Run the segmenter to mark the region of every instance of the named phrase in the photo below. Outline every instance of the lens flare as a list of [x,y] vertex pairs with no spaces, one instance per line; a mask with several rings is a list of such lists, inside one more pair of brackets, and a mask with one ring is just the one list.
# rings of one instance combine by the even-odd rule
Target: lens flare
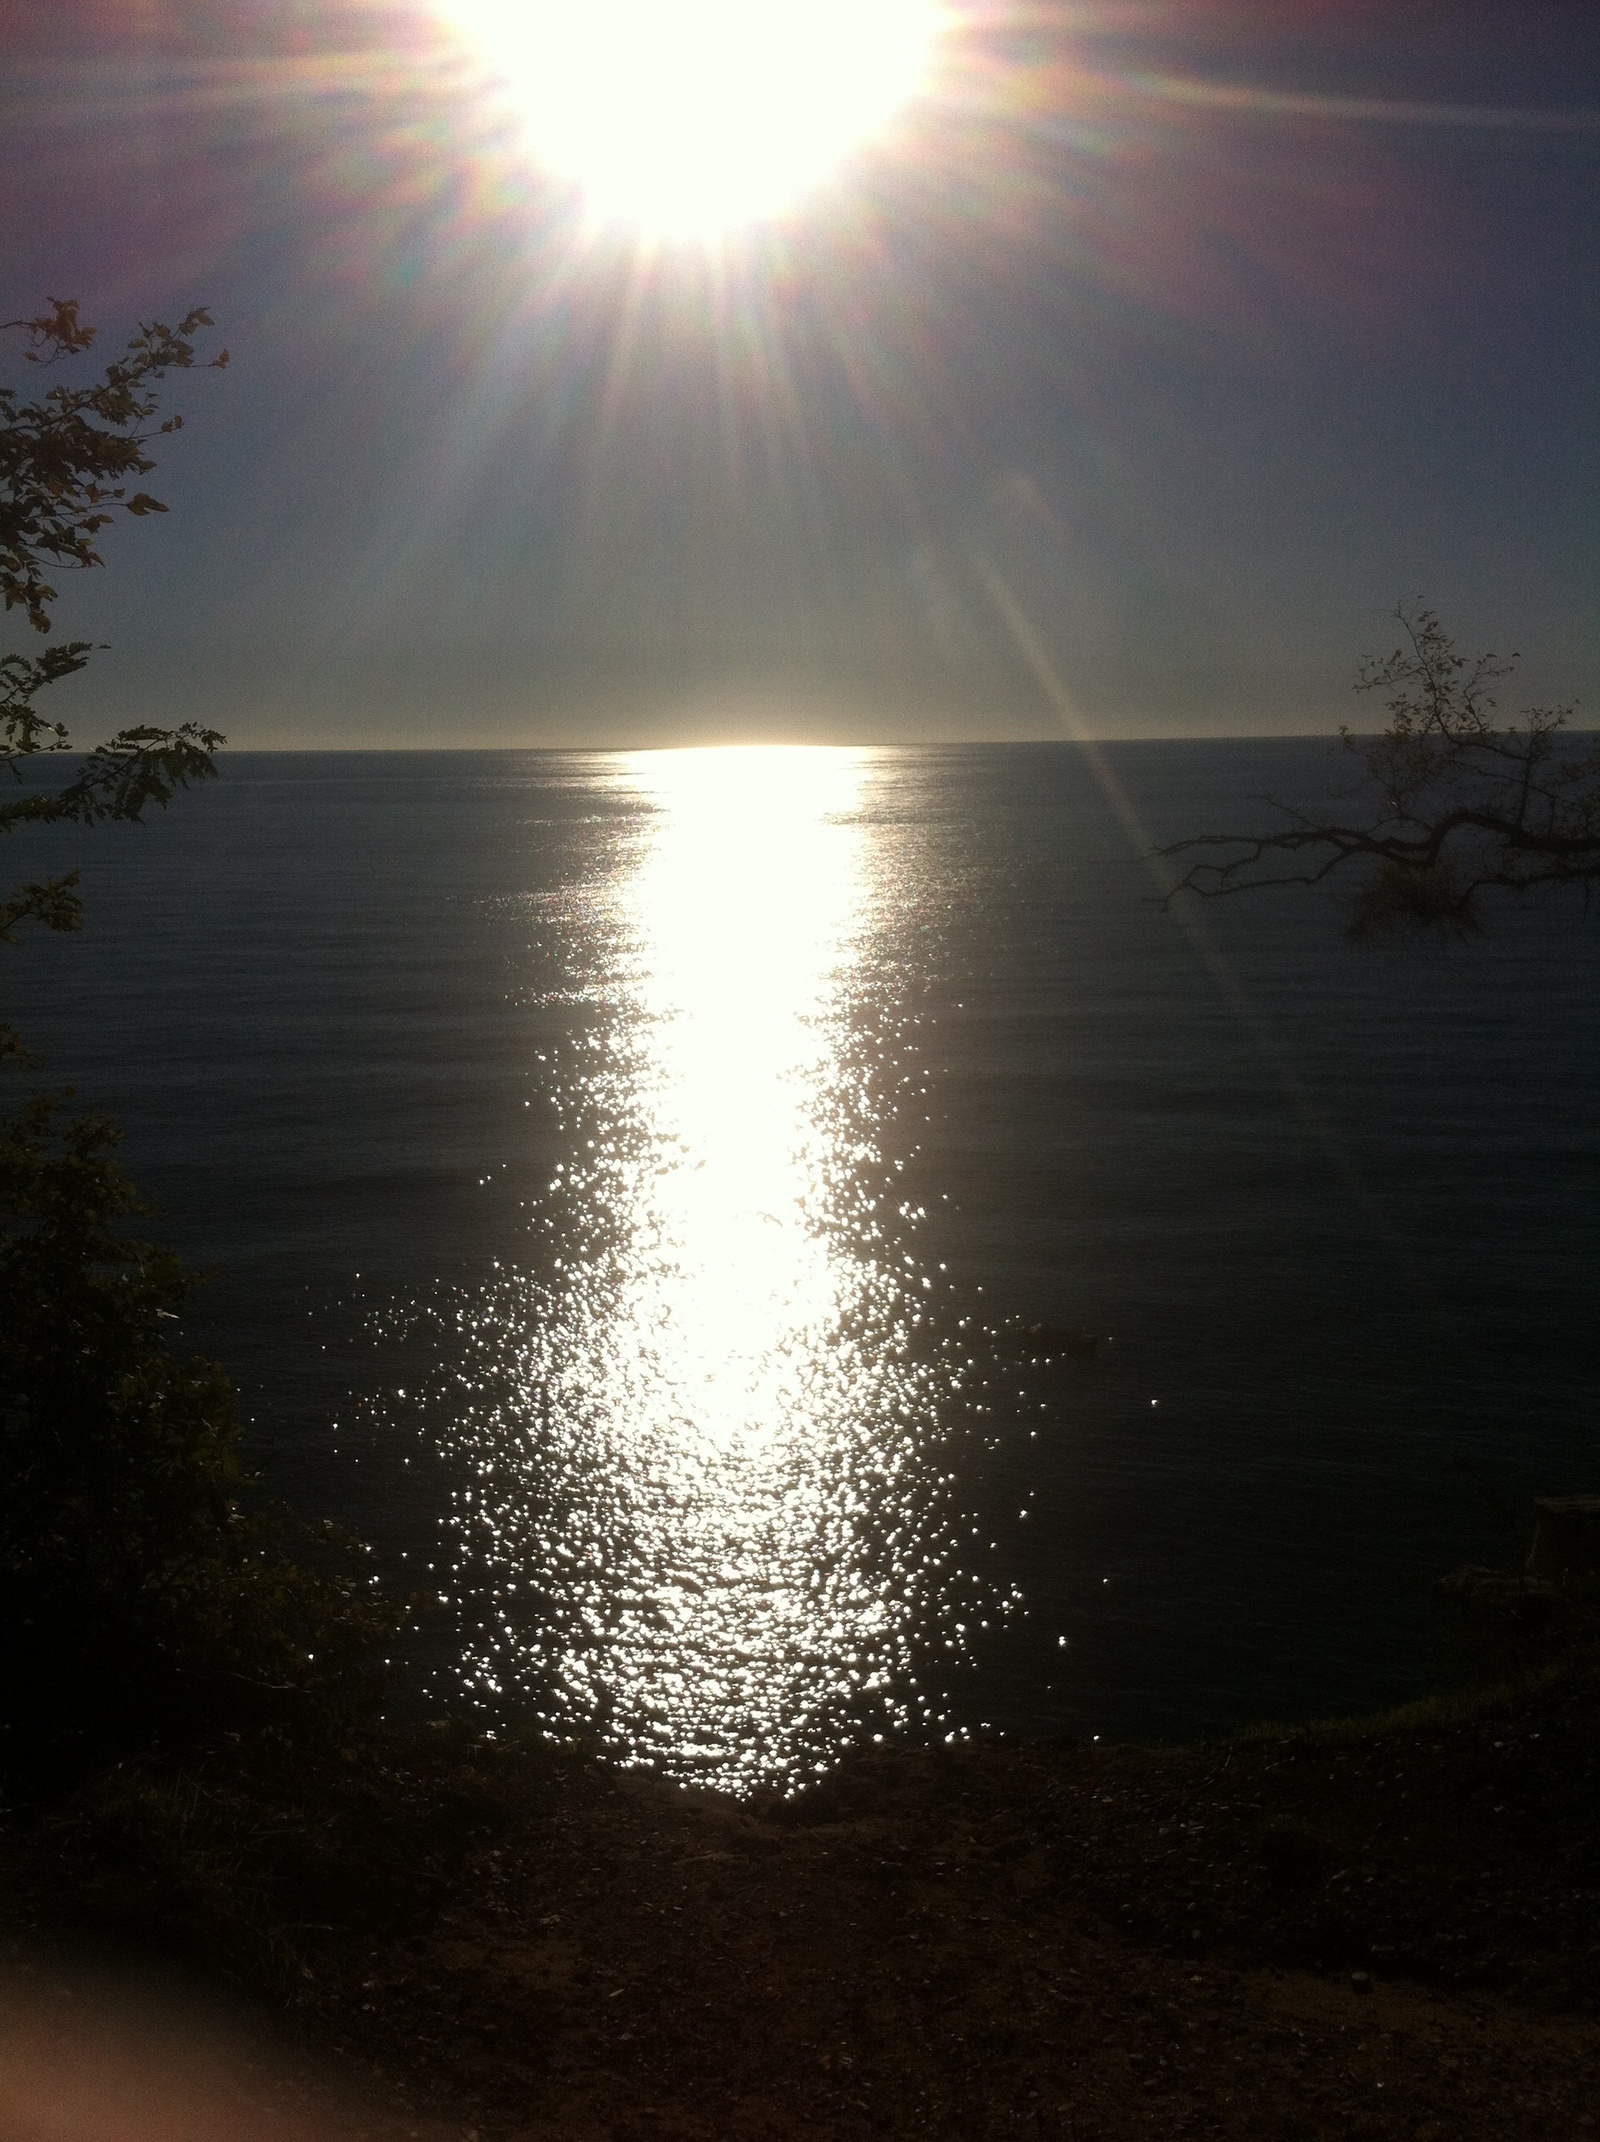
[[568,0],[448,0],[444,14],[500,80],[525,121],[529,146],[540,163],[579,186],[592,216],[663,237],[704,238],[781,213],[853,151],[876,137],[925,82],[938,24],[933,0],[679,0],[617,0],[605,7],[571,6]]

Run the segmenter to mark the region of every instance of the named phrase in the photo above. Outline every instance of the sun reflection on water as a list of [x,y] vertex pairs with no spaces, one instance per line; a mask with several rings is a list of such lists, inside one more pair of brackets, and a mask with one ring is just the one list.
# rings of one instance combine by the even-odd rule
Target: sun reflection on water
[[611,778],[628,826],[605,883],[576,888],[559,919],[597,1018],[566,1099],[574,1146],[547,1186],[550,1269],[511,1276],[461,1314],[467,1358],[452,1437],[473,1470],[456,1508],[462,1571],[484,1605],[468,1638],[468,1679],[483,1702],[533,1705],[552,1731],[588,1733],[617,1758],[732,1787],[796,1780],[866,1733],[931,1726],[938,1699],[919,1686],[919,1666],[934,1645],[948,1662],[975,1589],[956,1556],[948,1438],[963,1374],[953,1331],[935,1328],[936,1285],[910,1252],[915,1214],[896,1200],[885,1017],[862,973],[900,888],[862,803],[875,778],[871,753],[766,747],[636,754],[613,761]]

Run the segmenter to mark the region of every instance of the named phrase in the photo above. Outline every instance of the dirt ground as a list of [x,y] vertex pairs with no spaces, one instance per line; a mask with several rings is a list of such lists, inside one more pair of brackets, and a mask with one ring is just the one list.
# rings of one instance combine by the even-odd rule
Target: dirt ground
[[1464,1712],[1178,1751],[991,1746],[875,1753],[795,1802],[732,1803],[581,1761],[423,1732],[347,1748],[312,1792],[289,1747],[234,1746],[184,1782],[182,1845],[151,1843],[177,1787],[158,1780],[29,1846],[7,2006],[37,2080],[0,2103],[0,2137],[99,2136],[94,2109],[62,2125],[77,2077],[107,2073],[82,1960],[93,1928],[214,1970],[255,1991],[270,2039],[190,2069],[231,2112],[166,2112],[161,2132],[684,2142],[871,2136],[1425,2138],[1448,2142],[1594,2133],[1600,2125],[1600,1731],[1592,1677],[1574,1677]]

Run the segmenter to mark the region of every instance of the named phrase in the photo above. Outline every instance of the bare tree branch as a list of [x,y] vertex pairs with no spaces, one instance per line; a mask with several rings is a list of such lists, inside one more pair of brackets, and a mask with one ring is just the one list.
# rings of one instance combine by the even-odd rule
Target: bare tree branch
[[1485,652],[1469,665],[1430,608],[1403,604],[1395,612],[1405,637],[1390,654],[1363,662],[1355,689],[1388,691],[1389,727],[1374,741],[1341,731],[1344,748],[1362,759],[1367,814],[1349,823],[1316,819],[1288,804],[1274,804],[1287,823],[1268,831],[1196,834],[1157,850],[1159,857],[1195,857],[1161,905],[1187,892],[1209,897],[1289,885],[1317,886],[1346,865],[1368,864],[1352,905],[1348,931],[1359,939],[1406,926],[1471,935],[1485,928],[1484,896],[1578,885],[1587,893],[1600,875],[1600,751],[1578,752],[1563,734],[1572,708],[1528,708],[1519,722],[1499,728],[1492,688],[1515,664]]

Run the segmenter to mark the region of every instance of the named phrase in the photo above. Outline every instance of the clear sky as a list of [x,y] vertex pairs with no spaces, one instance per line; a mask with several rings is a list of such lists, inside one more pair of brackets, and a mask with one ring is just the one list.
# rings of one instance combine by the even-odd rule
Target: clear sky
[[[640,231],[548,162],[572,99],[537,134],[487,1],[3,0],[4,316],[76,295],[110,344],[137,319],[210,303],[234,364],[176,384],[187,423],[151,483],[173,512],[107,537],[108,569],[72,586],[61,625],[112,643],[62,708],[84,718],[212,718],[240,745],[460,745],[1285,733],[1352,719],[1355,659],[1389,642],[1383,612],[1404,595],[1430,598],[1469,645],[1524,650],[1525,698],[1600,696],[1600,7],[1474,0],[947,6],[912,100],[770,213],[708,236]],[[814,98],[772,84],[742,105],[747,157]]]

